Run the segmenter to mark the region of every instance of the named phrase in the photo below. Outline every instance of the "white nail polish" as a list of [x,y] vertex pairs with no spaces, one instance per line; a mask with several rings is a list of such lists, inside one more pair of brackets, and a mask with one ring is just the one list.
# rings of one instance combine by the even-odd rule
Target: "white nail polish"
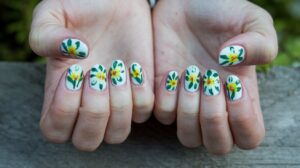
[[79,90],[81,87],[83,79],[83,71],[80,65],[75,64],[70,67],[69,66],[68,72],[66,78],[66,85],[68,89],[73,90]]
[[72,58],[76,58],[81,59],[86,58],[88,55],[88,49],[87,45],[83,42],[81,40],[77,39],[68,38],[68,39],[63,40],[60,47],[62,53],[67,56]]
[[125,66],[123,62],[124,61],[118,60],[114,60],[112,63],[110,70],[110,76],[112,84],[112,85],[117,86],[119,86],[125,84],[126,80],[126,71]]
[[242,96],[242,85],[240,80],[237,76],[233,75],[229,75],[226,82],[226,89],[228,98],[232,101],[234,101],[240,99]]
[[200,70],[197,66],[193,65],[189,66],[186,70],[185,75],[185,79],[184,83],[185,89],[189,92],[194,92],[198,91],[199,88],[201,75]]
[[245,50],[242,46],[236,45],[231,45],[233,46],[228,46],[222,49],[219,55],[219,64],[223,66],[231,66],[239,64],[244,61],[245,57]]
[[101,91],[105,90],[107,85],[107,72],[106,68],[102,65],[101,64],[97,64],[93,66],[90,71],[90,87],[96,90]]

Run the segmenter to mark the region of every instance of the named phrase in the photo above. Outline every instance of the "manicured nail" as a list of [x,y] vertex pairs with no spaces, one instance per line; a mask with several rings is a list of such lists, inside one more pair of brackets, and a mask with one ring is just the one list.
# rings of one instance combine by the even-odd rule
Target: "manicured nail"
[[69,67],[67,75],[66,85],[68,89],[73,90],[79,90],[81,88],[83,77],[83,71],[80,65],[75,64],[70,67]]
[[196,66],[192,65],[190,66],[186,69],[185,80],[185,89],[189,92],[196,92],[198,90],[200,82],[201,74],[199,68]]
[[107,71],[105,67],[99,64],[92,66],[90,73],[90,87],[96,90],[102,91],[105,90],[107,83]]
[[204,73],[203,82],[203,90],[205,95],[210,96],[214,96],[218,94],[219,94],[220,90],[220,80],[219,75],[217,71],[210,69],[212,70],[207,70],[205,74]]
[[81,59],[87,57],[88,53],[88,48],[86,44],[80,40],[76,39],[68,38],[70,39],[65,39],[61,44],[61,50],[64,55],[69,56],[75,58]]
[[135,85],[142,85],[143,81],[143,71],[141,66],[137,63],[133,63],[131,64],[130,73],[132,81]]
[[112,83],[112,85],[119,86],[125,84],[126,81],[126,77],[125,66],[123,62],[124,61],[118,60],[114,60],[112,63],[110,70],[110,75]]
[[223,66],[229,66],[236,65],[244,61],[245,57],[245,50],[242,46],[236,45],[231,45],[233,46],[228,46],[221,50],[219,57],[219,64]]
[[171,71],[170,73],[169,71],[168,77],[167,77],[165,86],[168,91],[175,91],[177,89],[178,79],[179,79],[178,74],[176,71]]
[[232,101],[234,101],[240,99],[242,95],[242,86],[240,81],[238,77],[234,75],[229,75],[231,76],[228,76],[226,83],[226,87],[228,98]]

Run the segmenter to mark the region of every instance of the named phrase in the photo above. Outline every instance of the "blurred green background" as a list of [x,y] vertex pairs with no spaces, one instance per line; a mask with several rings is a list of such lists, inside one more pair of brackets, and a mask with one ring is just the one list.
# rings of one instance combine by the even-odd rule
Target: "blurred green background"
[[[35,6],[40,0],[28,0],[24,1],[14,0],[0,0],[0,24],[1,22],[0,31],[0,61],[17,61],[40,62],[45,62],[45,60],[41,57],[36,56],[30,49],[28,43],[28,33],[30,28],[32,13]],[[274,18],[275,24],[278,34],[280,50],[278,56],[271,65],[267,65],[259,66],[257,70],[262,71],[268,70],[271,66],[276,65],[300,67],[300,0],[251,0],[269,11]]]

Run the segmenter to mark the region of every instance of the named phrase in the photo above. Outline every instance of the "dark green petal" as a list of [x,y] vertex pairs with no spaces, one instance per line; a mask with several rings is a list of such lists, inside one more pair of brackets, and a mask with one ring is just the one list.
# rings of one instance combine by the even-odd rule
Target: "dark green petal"
[[225,61],[220,64],[220,65],[224,65],[229,63],[229,61]]
[[176,76],[175,71],[172,75],[172,79],[175,79]]
[[103,69],[102,65],[99,65],[100,72],[101,71],[103,71]]
[[169,86],[168,84],[166,87],[167,90],[170,90],[171,88],[170,84]]
[[217,78],[219,76],[218,73],[214,73],[213,76],[213,77]]
[[63,49],[64,47],[65,52],[69,52],[68,51],[67,47],[65,43],[62,43]]
[[240,54],[239,52],[239,57],[241,57],[244,51],[245,50],[241,49],[239,50]]
[[187,69],[186,74],[189,75],[190,75],[189,71]]
[[95,77],[97,75],[91,74],[90,77],[91,78]]
[[98,70],[97,69],[93,67],[91,70],[93,72],[98,72]]
[[227,55],[220,55],[220,58],[227,60],[229,59]]
[[103,90],[103,84],[100,84],[99,86],[100,90]]
[[189,81],[189,77],[187,75],[185,78],[186,81]]
[[212,71],[210,70],[207,71],[207,75],[209,78],[212,74]]
[[116,60],[113,64],[113,69],[115,69],[117,65],[117,61]]
[[123,67],[123,64],[121,62],[117,65],[120,67]]
[[69,46],[73,45],[72,44],[72,40],[70,39],[68,39],[67,44]]
[[69,75],[67,78],[67,82],[68,81],[71,83],[73,83],[73,81],[71,77]]
[[76,43],[75,41],[76,48],[77,50],[80,46],[80,42],[78,40]]
[[112,81],[114,85],[117,85],[117,80],[116,82],[115,78],[113,78]]
[[241,91],[241,87],[238,87],[237,90],[237,92],[240,92]]
[[234,100],[235,96],[235,92],[233,92],[230,98],[232,99],[230,100]]
[[86,55],[86,53],[84,52],[80,52],[79,51],[78,56],[83,57],[87,56]]
[[214,95],[213,92],[213,90],[211,89],[209,89],[209,93],[212,95]]
[[193,83],[191,82],[188,86],[189,90],[190,89],[193,87]]

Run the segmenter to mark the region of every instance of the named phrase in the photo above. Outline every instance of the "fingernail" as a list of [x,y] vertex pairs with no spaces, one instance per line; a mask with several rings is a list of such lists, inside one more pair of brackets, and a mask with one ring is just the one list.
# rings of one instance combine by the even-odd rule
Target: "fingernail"
[[63,54],[70,57],[75,58],[81,59],[87,57],[88,53],[88,49],[87,45],[84,42],[80,41],[82,40],[69,38],[64,40],[63,41],[61,44],[61,50]]
[[83,77],[83,71],[80,65],[75,64],[70,67],[69,67],[67,75],[66,85],[68,89],[72,90],[76,91],[74,90],[79,90],[81,88]]
[[242,95],[242,86],[240,81],[238,77],[234,75],[229,75],[227,79],[226,84],[227,95],[230,100],[233,101],[240,99]]
[[185,77],[185,89],[189,92],[196,92],[198,90],[200,82],[201,75],[200,71],[198,67],[194,65],[189,66],[186,70]]
[[96,90],[101,91],[105,90],[107,83],[107,71],[105,67],[100,64],[96,64],[91,68],[90,75],[90,87]]
[[176,71],[173,71],[169,72],[169,73],[166,80],[166,85],[165,83],[166,90],[171,91],[175,91],[177,88],[178,82],[179,76],[178,78],[178,73]]
[[141,66],[137,63],[133,63],[131,64],[130,73],[132,81],[135,85],[142,85],[143,81],[143,71]]
[[222,49],[219,55],[219,64],[223,66],[231,66],[239,64],[244,61],[245,57],[245,51],[244,47],[237,45],[231,45],[233,46],[228,46]]
[[123,62],[124,61],[118,60],[114,60],[112,63],[110,70],[110,74],[112,85],[117,86],[119,86],[125,84],[126,80],[126,77],[125,66]]
[[219,94],[220,90],[220,80],[218,72],[214,70],[210,69],[205,72],[203,79],[203,90],[205,95],[210,96],[214,96],[218,94]]

